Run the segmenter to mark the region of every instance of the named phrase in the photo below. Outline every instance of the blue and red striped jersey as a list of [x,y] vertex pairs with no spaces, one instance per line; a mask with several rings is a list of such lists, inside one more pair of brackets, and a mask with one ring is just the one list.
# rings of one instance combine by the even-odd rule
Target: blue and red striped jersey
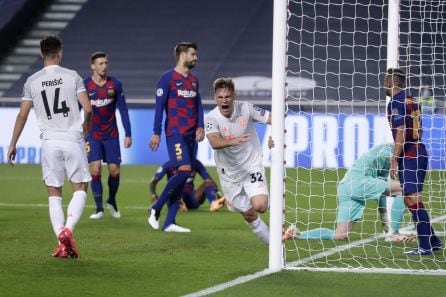
[[[397,127],[404,126],[405,140],[403,150],[404,156],[410,158],[417,157],[419,153],[424,152],[424,146],[422,142],[422,121],[420,107],[417,101],[412,97],[406,95],[404,90],[393,96],[392,100],[387,104],[387,116],[392,132],[394,141],[396,137]],[[421,151],[419,146],[423,147]]]
[[156,100],[156,105],[154,123],[154,134],[161,135],[161,130],[164,110],[166,112],[165,129],[166,136],[175,135],[191,135],[195,136],[196,127],[204,127],[203,110],[201,99],[199,92],[199,86],[198,79],[193,75],[189,73],[187,78],[174,70],[170,70],[162,75],[157,85]]
[[94,82],[92,77],[84,78],[84,82],[93,111],[92,123],[91,123],[89,136],[96,140],[103,140],[118,137],[119,135],[116,119],[116,107],[118,106],[125,132],[125,137],[131,137],[131,129],[128,110],[122,85],[120,81],[113,77],[108,77],[105,83],[100,86]]

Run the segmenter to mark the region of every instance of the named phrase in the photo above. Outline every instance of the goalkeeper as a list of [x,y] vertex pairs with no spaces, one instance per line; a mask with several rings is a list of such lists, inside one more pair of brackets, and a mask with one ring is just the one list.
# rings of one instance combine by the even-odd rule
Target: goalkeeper
[[378,200],[378,211],[385,231],[389,231],[389,223],[387,218],[386,201],[386,196],[395,196],[394,202],[392,206],[391,215],[392,220],[390,226],[394,233],[388,235],[387,239],[394,242],[411,241],[415,241],[416,237],[403,235],[398,232],[405,208],[403,200],[401,187],[399,182],[389,179],[390,159],[394,152],[394,148],[393,144],[382,144],[373,147],[366,153],[361,156],[346,173],[344,177],[339,183],[337,187],[338,202],[336,226],[335,230],[324,228],[319,228],[310,230],[300,233],[294,225],[290,226],[284,235],[284,240],[293,237],[304,239],[343,240],[348,239],[351,232],[356,221],[362,219],[365,206],[367,200]]
[[[182,196],[180,202],[180,211],[186,211],[189,209],[197,209],[203,203],[207,197],[210,205],[210,212],[216,212],[225,204],[225,199],[221,193],[218,190],[217,186],[204,166],[199,160],[196,160],[192,171],[184,186]],[[159,181],[166,175],[168,180],[176,173],[176,169],[170,161],[166,161],[161,167],[160,166],[152,178],[149,187],[150,190],[152,203],[155,203],[158,198],[156,187]],[[197,172],[203,180],[203,182],[195,191],[194,184],[194,180]]]

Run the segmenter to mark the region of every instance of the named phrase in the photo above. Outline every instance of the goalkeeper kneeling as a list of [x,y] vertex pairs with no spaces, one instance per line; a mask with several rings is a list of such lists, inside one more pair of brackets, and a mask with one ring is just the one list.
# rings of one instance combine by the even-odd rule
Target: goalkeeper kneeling
[[[393,154],[394,148],[394,144],[382,144],[373,147],[366,153],[360,156],[346,173],[344,177],[337,186],[338,204],[337,212],[336,229],[319,228],[300,232],[295,225],[291,225],[284,234],[283,239],[286,240],[291,238],[333,240],[344,240],[348,239],[355,223],[363,218],[364,209],[367,200],[378,200],[378,209],[387,241],[402,242],[416,241],[416,237],[409,234],[401,234],[400,230],[400,226],[405,209],[402,194],[402,190],[399,182],[389,179],[390,159]],[[392,221],[389,224],[386,206],[386,196],[393,196],[394,200],[392,205],[391,214]]]

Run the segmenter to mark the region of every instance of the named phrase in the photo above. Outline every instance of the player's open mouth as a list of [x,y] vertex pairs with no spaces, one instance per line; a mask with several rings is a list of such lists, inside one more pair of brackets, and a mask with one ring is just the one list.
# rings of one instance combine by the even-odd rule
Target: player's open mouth
[[221,106],[222,110],[228,110],[229,109],[229,105],[224,104]]

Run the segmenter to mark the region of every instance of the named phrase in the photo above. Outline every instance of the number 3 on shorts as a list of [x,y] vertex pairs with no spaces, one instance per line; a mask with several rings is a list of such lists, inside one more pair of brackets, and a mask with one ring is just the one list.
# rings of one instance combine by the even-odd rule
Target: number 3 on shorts
[[181,160],[182,158],[182,150],[181,145],[180,143],[176,143],[175,146],[175,151],[177,158],[177,160]]

